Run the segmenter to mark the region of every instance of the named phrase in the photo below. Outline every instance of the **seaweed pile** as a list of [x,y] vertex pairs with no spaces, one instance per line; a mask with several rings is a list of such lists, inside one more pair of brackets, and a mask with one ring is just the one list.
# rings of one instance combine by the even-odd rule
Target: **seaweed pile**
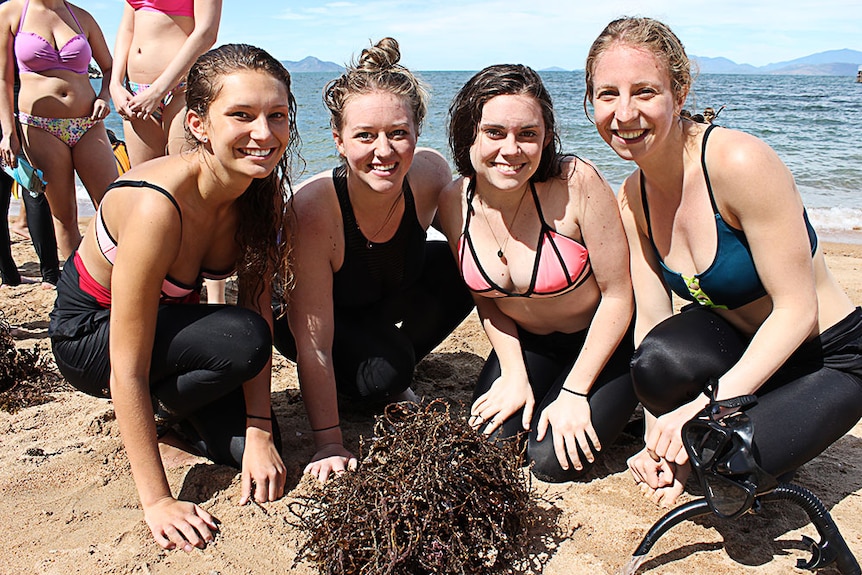
[[60,389],[62,380],[47,366],[47,360],[42,356],[38,344],[31,350],[16,348],[9,324],[0,311],[0,410],[13,413],[22,408],[47,402],[52,399],[46,393]]
[[302,498],[290,508],[299,521],[297,527],[308,535],[296,559],[309,558],[327,575],[416,575],[436,573],[475,575],[513,573],[530,560],[526,557],[530,545],[528,533],[536,506],[527,475],[519,468],[517,446],[494,444],[469,426],[465,418],[451,414],[448,403],[438,400],[422,405],[406,402],[389,405],[375,420],[372,440],[361,439],[361,451],[366,451],[356,472],[341,474],[311,495]]

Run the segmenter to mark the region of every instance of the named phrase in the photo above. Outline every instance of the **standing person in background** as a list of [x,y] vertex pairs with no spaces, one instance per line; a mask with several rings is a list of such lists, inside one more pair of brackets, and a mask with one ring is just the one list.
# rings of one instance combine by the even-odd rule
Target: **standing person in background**
[[[214,44],[217,37],[223,0],[127,0],[115,43],[113,70],[110,90],[115,108],[124,121],[124,135],[131,165],[179,151],[184,142],[182,113],[185,109],[185,77],[194,61]],[[206,280],[207,303],[225,303],[225,280]]]
[[537,73],[522,65],[495,65],[480,71],[463,86],[450,105],[449,141],[458,172],[462,175],[441,194],[440,218],[466,284],[473,293],[480,319],[493,348],[477,382],[470,412],[470,424],[499,440],[528,433],[527,454],[536,478],[559,483],[579,478],[593,465],[602,447],[610,444],[624,428],[637,404],[630,378],[632,296],[625,236],[611,188],[593,165],[575,156],[558,154],[559,141],[551,98]]
[[[757,464],[774,477],[792,473],[850,430],[862,415],[862,310],[855,307],[829,271],[791,173],[769,146],[749,134],[683,119],[679,115],[691,87],[691,63],[680,40],[665,24],[649,18],[624,18],[610,23],[593,43],[587,59],[585,105],[591,101],[598,133],[621,158],[635,162],[639,168],[625,180],[618,195],[630,250],[636,308],[635,341],[638,347],[631,366],[635,389],[648,414],[644,450],[629,460],[630,471],[644,494],[663,505],[673,505],[683,489],[691,468],[681,435],[682,426],[707,406],[711,378],[717,379],[716,401],[755,393],[759,401],[746,411],[754,426],[753,447]],[[670,291],[692,303],[675,315]]]
[[[29,281],[22,277],[12,256],[10,231],[32,241],[34,249],[40,262],[42,285],[43,289],[53,289],[57,282],[60,274],[56,238],[50,208],[44,193],[33,194],[23,186],[17,185],[17,193],[20,199],[20,212],[14,223],[8,226],[8,214],[13,188],[16,184],[4,170],[0,175],[0,201],[2,205],[0,212],[5,219],[6,227],[0,240],[4,242],[0,256],[0,275],[3,285],[15,286]],[[13,75],[13,101],[17,107],[17,96],[20,89],[19,75],[15,64]],[[31,236],[29,230],[30,226],[37,232]]]
[[[241,505],[251,499],[268,502],[284,495],[285,469],[280,453],[280,435],[271,408],[272,286],[286,294],[292,276],[288,260],[289,244],[278,241],[290,236],[285,224],[290,160],[298,141],[290,76],[281,64],[260,48],[236,44],[223,46],[201,56],[189,72],[187,125],[188,146],[181,152],[138,165],[110,187],[80,246],[62,274],[49,331],[58,368],[70,384],[95,397],[111,398],[147,524],[157,542],[166,549],[204,547],[218,529],[213,518],[197,505],[172,497],[156,440],[169,430],[177,431],[211,460],[241,469]],[[239,279],[239,306],[197,305],[201,276],[230,274],[236,269]]]
[[[110,111],[108,99],[112,60],[100,28],[90,14],[74,5],[60,0],[9,0],[0,7],[0,73],[3,79],[0,94],[0,159],[8,165],[17,165],[16,157],[22,150],[14,120],[14,72],[16,59],[20,75],[20,91],[18,97],[18,116],[23,136],[23,151],[33,166],[42,170],[47,184],[45,192],[53,218],[56,242],[64,260],[76,249],[81,239],[77,218],[75,171],[87,190],[93,203],[97,207],[108,184],[116,178],[115,163],[103,121]],[[89,79],[88,68],[92,57],[103,73],[100,93],[95,93]],[[31,237],[45,232],[30,227]]]
[[356,464],[355,456],[343,446],[338,407],[340,393],[346,402],[372,404],[399,399],[416,399],[410,388],[416,364],[452,332],[472,308],[472,302],[458,275],[454,260],[444,241],[426,241],[426,230],[435,218],[440,191],[451,182],[451,171],[442,155],[430,149],[415,148],[426,111],[427,92],[417,77],[398,63],[401,55],[396,40],[387,37],[362,52],[359,60],[324,88],[324,101],[330,111],[332,135],[343,165],[310,178],[298,189],[293,202],[297,222],[294,252],[297,282],[290,299],[288,320],[275,323],[275,345],[284,355],[296,361],[302,394],[317,450],[305,470],[321,481]]

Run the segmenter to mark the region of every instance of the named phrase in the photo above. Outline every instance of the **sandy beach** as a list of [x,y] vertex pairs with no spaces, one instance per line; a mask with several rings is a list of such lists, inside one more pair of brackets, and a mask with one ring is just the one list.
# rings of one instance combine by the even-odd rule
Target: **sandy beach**
[[[315,565],[305,561],[294,564],[302,538],[289,507],[299,495],[314,493],[315,483],[301,474],[312,453],[312,440],[298,389],[294,365],[276,354],[273,378],[273,403],[281,425],[289,493],[278,502],[239,507],[239,476],[236,470],[180,453],[167,453],[168,477],[175,495],[198,503],[221,521],[221,533],[213,544],[191,553],[160,550],[146,527],[110,403],[70,389],[52,393],[53,401],[11,413],[0,411],[0,540],[5,541],[0,574],[156,574],[215,575],[291,573],[306,575],[318,573]],[[550,575],[619,574],[650,526],[667,511],[642,498],[625,468],[625,459],[640,448],[641,440],[634,434],[625,434],[606,450],[602,461],[585,481],[561,485],[531,482],[544,512],[533,534],[536,571]],[[769,503],[761,514],[730,522],[705,517],[676,526],[656,544],[638,573],[671,574],[709,573],[713,575],[806,573],[795,567],[797,559],[811,558],[800,536],[819,537],[804,513],[788,503]],[[795,480],[821,497],[857,558],[862,558],[862,423],[818,458],[803,467]],[[425,398],[444,397],[466,402],[490,347],[474,313],[436,350],[417,367],[414,390]],[[0,289],[0,306],[8,322],[20,331],[15,345],[29,349],[37,345],[50,356],[50,345],[46,333],[55,292],[41,289],[38,283]],[[828,243],[823,246],[831,269],[856,304],[862,304],[862,244]],[[348,447],[357,450],[360,436],[369,436],[374,420],[367,414],[343,413],[342,421]],[[38,277],[38,264],[30,242],[14,237],[13,254],[24,276]],[[820,573],[836,575],[833,567]]]

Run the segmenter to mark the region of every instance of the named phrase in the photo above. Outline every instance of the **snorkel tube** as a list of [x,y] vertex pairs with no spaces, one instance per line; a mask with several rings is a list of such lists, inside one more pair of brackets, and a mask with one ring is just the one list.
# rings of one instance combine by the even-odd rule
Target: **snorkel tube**
[[[820,535],[820,541],[816,542],[805,536],[801,539],[809,546],[812,554],[811,560],[797,559],[796,568],[814,571],[835,563],[841,575],[861,575],[862,570],[828,511],[816,495],[806,488],[790,483],[781,483],[773,490],[756,497],[750,512],[758,513],[763,502],[774,501],[790,501],[803,509]],[[688,519],[709,514],[712,510],[706,498],[700,498],[677,507],[666,514],[651,527],[635,551],[626,571],[621,572],[627,575],[634,574],[658,539],[674,526]]]
[[860,566],[822,502],[808,489],[789,483],[779,483],[758,465],[752,453],[753,424],[743,410],[758,400],[752,395],[716,401],[717,380],[712,379],[707,383],[705,392],[710,399],[709,405],[699,414],[683,426],[682,439],[692,468],[695,472],[706,496],[684,504],[667,513],[652,526],[636,550],[630,562],[622,571],[623,575],[631,575],[635,573],[656,541],[669,529],[687,519],[712,513],[723,519],[734,519],[748,512],[758,513],[766,501],[790,501],[803,509],[819,533],[820,541],[816,542],[805,536],[802,541],[810,546],[812,556],[809,561],[798,559],[796,567],[813,571],[835,563],[842,575],[862,575]]

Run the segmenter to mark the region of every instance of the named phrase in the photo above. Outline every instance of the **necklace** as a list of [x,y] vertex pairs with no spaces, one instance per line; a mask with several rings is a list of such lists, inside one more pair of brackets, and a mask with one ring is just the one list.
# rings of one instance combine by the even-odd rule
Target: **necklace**
[[[487,217],[485,204],[480,197],[479,202],[482,212],[483,217],[494,240],[498,247],[497,256],[504,265],[508,263],[505,254],[505,248],[512,234],[507,234],[502,244],[498,241],[496,234]],[[529,184],[525,188],[514,212],[511,223],[510,225],[514,225],[519,213],[528,189],[529,189]],[[502,221],[506,226],[504,214],[500,211]]]
[[[391,206],[382,224],[374,234],[366,238],[366,248],[370,250],[373,248],[373,244],[372,240],[378,236],[383,230],[392,218],[399,202],[403,196],[404,192],[403,187],[396,197]],[[357,228],[361,231],[358,221],[357,222]]]

